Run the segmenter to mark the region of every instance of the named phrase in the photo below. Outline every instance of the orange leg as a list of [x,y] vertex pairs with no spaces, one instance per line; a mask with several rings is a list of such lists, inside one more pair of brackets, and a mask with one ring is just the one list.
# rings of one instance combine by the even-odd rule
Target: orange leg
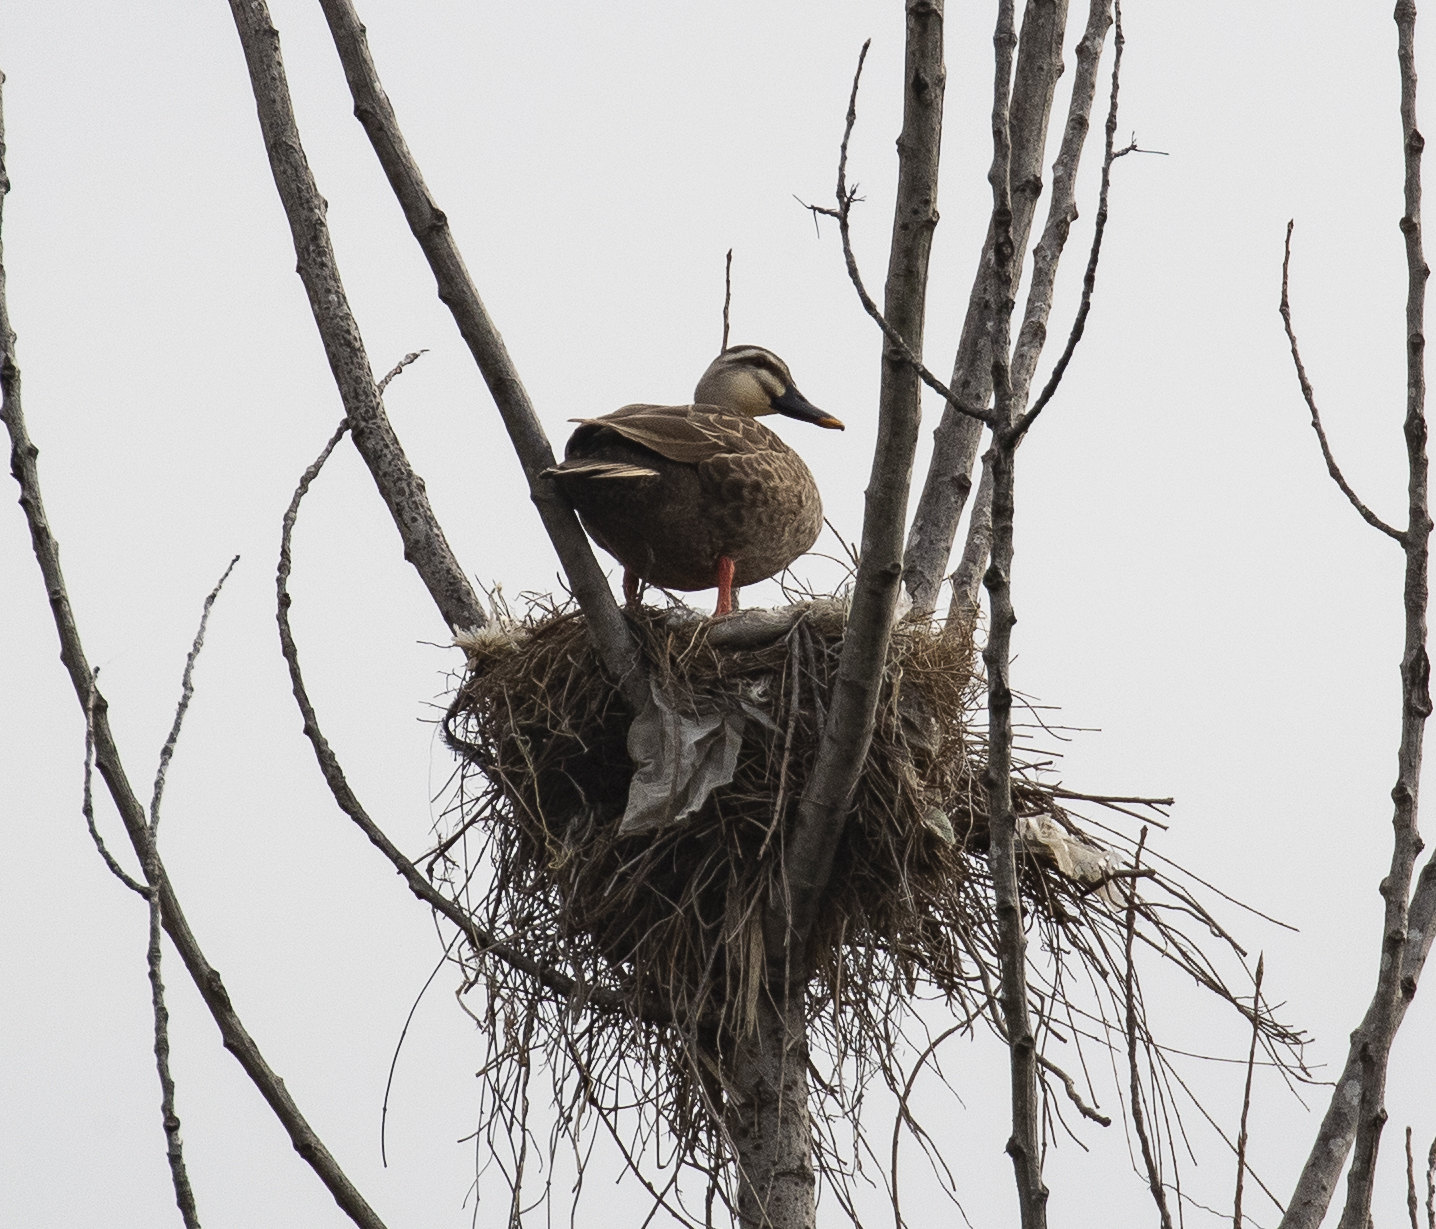
[[635,609],[639,607],[639,594],[640,578],[630,570],[625,569],[623,580],[623,589],[625,600],[625,605],[629,608]]
[[718,561],[717,578],[718,597],[714,617],[730,614],[733,609],[733,581],[735,564],[732,559],[721,555]]

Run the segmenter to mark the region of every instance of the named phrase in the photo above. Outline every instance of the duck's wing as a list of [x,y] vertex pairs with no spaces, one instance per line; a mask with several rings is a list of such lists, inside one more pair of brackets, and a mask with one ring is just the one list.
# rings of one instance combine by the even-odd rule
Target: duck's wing
[[747,416],[710,405],[663,406],[636,404],[627,406],[601,418],[573,420],[581,423],[570,444],[570,456],[582,456],[584,439],[603,430],[609,430],[674,462],[698,465],[725,454],[760,452],[768,432]]

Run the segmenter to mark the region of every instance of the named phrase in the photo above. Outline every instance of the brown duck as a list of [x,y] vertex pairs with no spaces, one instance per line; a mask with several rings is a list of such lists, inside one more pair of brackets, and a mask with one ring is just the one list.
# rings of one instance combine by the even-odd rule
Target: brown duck
[[594,541],[623,564],[626,601],[636,605],[639,580],[684,592],[718,587],[717,615],[731,612],[735,589],[775,575],[812,546],[822,526],[822,506],[816,483],[802,459],[756,417],[776,413],[828,428],[842,429],[843,423],[812,405],[797,389],[784,361],[760,346],[736,346],[723,351],[699,380],[691,406],[629,405],[601,418],[581,419],[566,448],[564,462],[544,474],[560,483]]

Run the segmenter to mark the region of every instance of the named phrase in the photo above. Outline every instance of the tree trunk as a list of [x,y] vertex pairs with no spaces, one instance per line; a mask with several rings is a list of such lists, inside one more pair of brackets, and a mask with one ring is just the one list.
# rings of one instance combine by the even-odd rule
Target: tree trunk
[[805,1033],[802,989],[792,989],[783,1004],[775,1004],[767,992],[759,996],[755,1027],[737,1040],[731,1061],[725,1117],[738,1169],[738,1206],[741,1229],[815,1229],[815,1179],[812,1160],[811,1122],[808,1106],[808,1053]]

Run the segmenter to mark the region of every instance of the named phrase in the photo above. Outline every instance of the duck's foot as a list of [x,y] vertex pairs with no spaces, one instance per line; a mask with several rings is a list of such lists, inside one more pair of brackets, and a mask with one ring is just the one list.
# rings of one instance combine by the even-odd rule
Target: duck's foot
[[714,617],[730,614],[734,609],[734,599],[736,591],[732,585],[735,567],[733,560],[726,556],[720,556],[718,561],[717,576],[718,597]]

